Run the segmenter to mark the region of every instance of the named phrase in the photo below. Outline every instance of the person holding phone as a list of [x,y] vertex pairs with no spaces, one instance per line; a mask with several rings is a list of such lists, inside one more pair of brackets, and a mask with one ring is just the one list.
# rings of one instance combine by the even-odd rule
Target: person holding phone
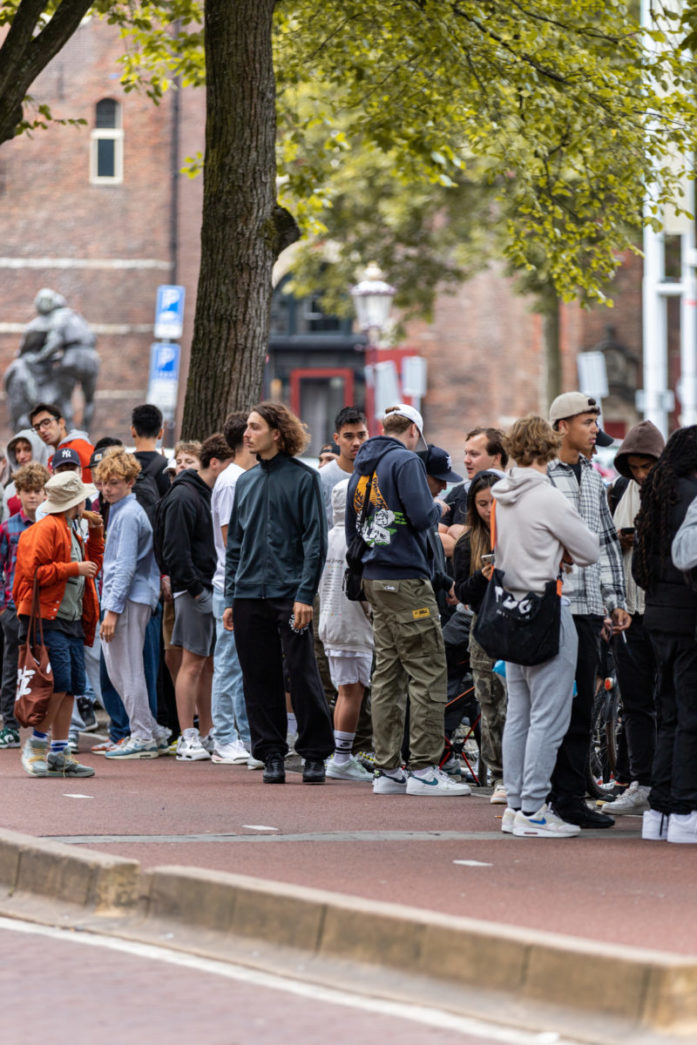
[[616,482],[613,492],[615,503],[613,520],[618,531],[623,557],[628,612],[632,623],[623,636],[616,636],[613,642],[615,663],[621,694],[629,760],[630,784],[626,791],[604,807],[611,815],[640,814],[649,809],[649,797],[652,765],[656,746],[656,717],[655,694],[657,665],[650,637],[644,627],[645,594],[632,577],[632,558],[635,542],[635,520],[641,506],[640,493],[642,485],[663,451],[665,444],[662,434],[651,421],[644,421],[631,428],[618,451],[613,465],[622,478]]
[[[469,605],[476,616],[494,567],[494,555],[491,551],[490,519],[493,500],[492,487],[503,478],[505,473],[497,469],[488,469],[475,475],[469,488],[465,521],[467,527],[456,543],[453,556],[456,596],[461,603]],[[502,740],[506,714],[507,693],[504,679],[493,671],[495,661],[486,653],[473,636],[475,618],[470,629],[469,652],[476,697],[481,708],[481,753],[493,779],[494,790],[490,800],[493,804],[506,804],[507,797],[503,782]]]

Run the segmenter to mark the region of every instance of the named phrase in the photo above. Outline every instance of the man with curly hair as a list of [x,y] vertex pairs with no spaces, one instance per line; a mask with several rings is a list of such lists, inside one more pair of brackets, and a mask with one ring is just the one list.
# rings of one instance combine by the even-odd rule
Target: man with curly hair
[[287,723],[284,665],[288,676],[291,700],[299,728],[295,749],[304,759],[303,782],[324,783],[326,759],[334,750],[332,726],[315,657],[312,631],[313,601],[317,592],[327,552],[327,527],[319,472],[295,457],[307,446],[308,437],[304,424],[282,404],[268,401],[257,404],[249,414],[243,440],[247,449],[258,457],[259,465],[239,475],[227,540],[224,627],[234,630],[243,680],[254,758],[265,762],[264,783],[284,783]]

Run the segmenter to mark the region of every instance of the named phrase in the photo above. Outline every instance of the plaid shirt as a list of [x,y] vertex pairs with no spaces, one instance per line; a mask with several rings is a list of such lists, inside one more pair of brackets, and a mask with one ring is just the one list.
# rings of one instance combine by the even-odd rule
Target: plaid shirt
[[581,482],[577,481],[573,468],[557,459],[548,466],[548,476],[552,482],[574,506],[592,532],[598,534],[600,545],[599,562],[586,567],[575,567],[564,579],[564,595],[570,599],[572,614],[604,615],[618,608],[626,609],[625,584],[622,556],[618,535],[612,519],[602,478],[585,457],[580,456]]
[[14,609],[14,603],[12,595],[12,586],[14,579],[18,543],[20,535],[33,523],[22,510],[17,514],[10,516],[0,527],[0,568],[2,572],[2,590],[0,594],[0,610],[9,607]]

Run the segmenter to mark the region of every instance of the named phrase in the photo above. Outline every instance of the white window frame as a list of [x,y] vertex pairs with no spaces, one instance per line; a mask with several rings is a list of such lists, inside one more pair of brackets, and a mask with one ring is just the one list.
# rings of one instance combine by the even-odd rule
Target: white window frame
[[[95,184],[121,184],[123,180],[123,146],[124,134],[122,126],[110,128],[93,128],[91,132],[90,151],[90,183]],[[98,165],[98,144],[99,140],[112,140],[114,144],[114,176],[101,176],[97,175]],[[116,101],[117,109],[117,121],[120,125],[122,121],[122,104]]]

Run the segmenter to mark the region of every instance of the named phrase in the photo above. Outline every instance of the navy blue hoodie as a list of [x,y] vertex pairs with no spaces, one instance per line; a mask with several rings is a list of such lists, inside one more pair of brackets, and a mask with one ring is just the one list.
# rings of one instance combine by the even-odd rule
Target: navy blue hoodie
[[368,579],[401,578],[432,578],[433,560],[429,550],[428,532],[441,518],[440,508],[435,504],[427,483],[425,466],[422,460],[396,439],[388,436],[377,436],[367,440],[361,447],[355,459],[353,475],[349,481],[345,525],[347,543],[350,544],[355,534],[370,474],[376,471],[370,494],[370,503],[362,535],[368,546],[364,559],[364,577]]

